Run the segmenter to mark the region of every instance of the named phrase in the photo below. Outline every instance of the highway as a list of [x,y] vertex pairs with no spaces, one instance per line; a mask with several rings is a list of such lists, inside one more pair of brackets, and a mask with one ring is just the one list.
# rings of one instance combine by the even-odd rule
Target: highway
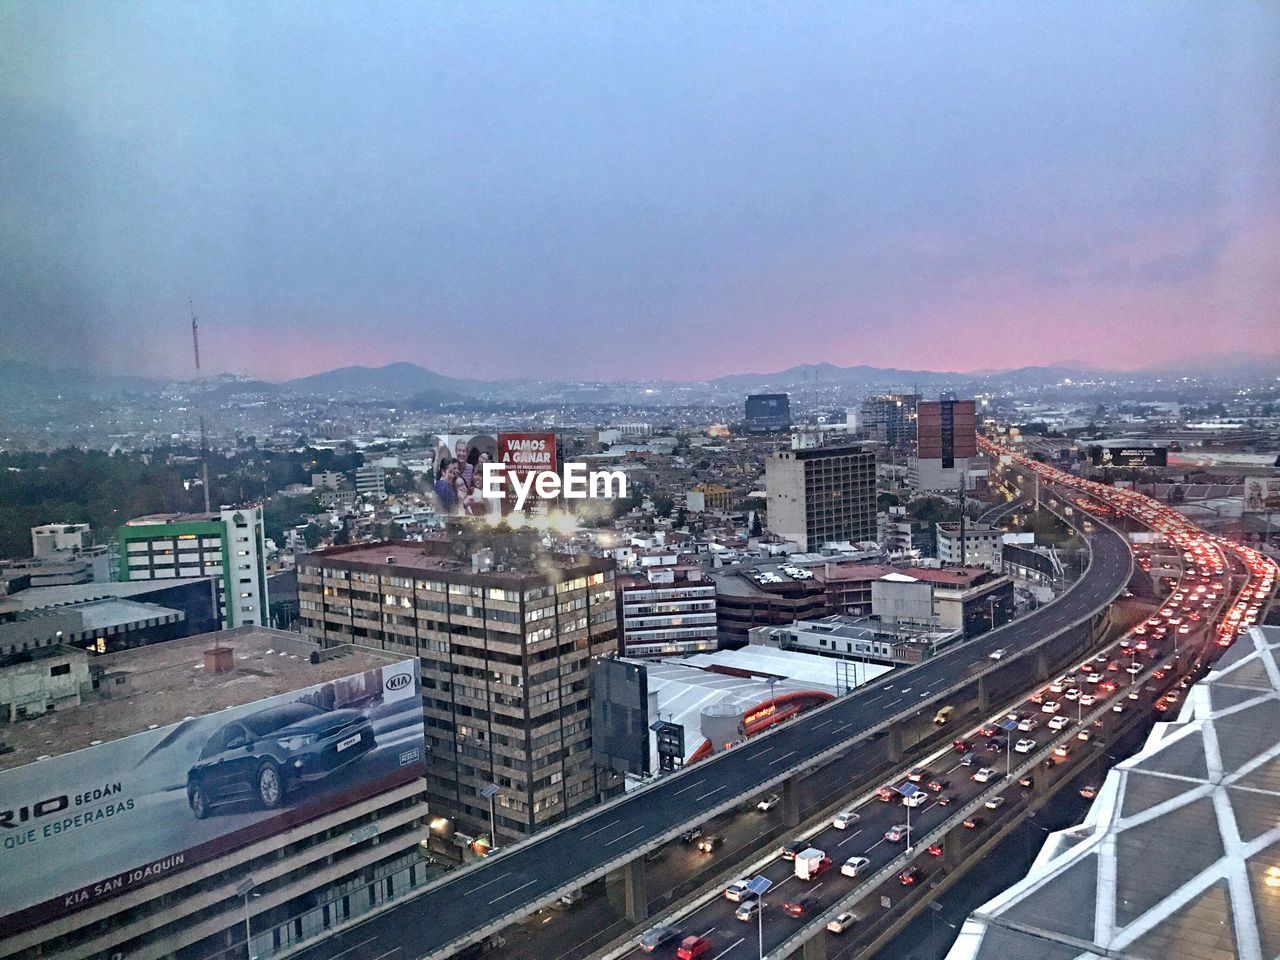
[[[445,957],[486,930],[498,929],[520,911],[528,911],[572,885],[599,874],[602,866],[703,820],[712,810],[765,789],[792,770],[802,770],[820,755],[857,739],[892,717],[908,713],[923,700],[957,683],[969,671],[991,665],[990,654],[1001,647],[1013,653],[1104,609],[1129,578],[1132,560],[1125,538],[1101,523],[1089,535],[1093,560],[1081,580],[1058,601],[1029,616],[907,670],[893,672],[826,707],[809,712],[726,753],[687,767],[684,771],[507,850],[500,855],[454,873],[426,891],[296,955],[307,960],[377,960],[391,950],[397,960],[429,956]],[[1035,658],[1018,660],[1029,687]]]

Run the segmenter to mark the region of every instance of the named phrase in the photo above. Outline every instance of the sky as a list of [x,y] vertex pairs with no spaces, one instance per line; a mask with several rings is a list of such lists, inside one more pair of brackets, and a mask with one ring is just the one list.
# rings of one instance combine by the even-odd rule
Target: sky
[[82,2],[7,0],[0,16],[0,358],[146,375],[191,376],[189,299],[200,317],[204,368],[278,380],[347,365],[411,361],[455,377],[698,378],[821,362],[968,371],[1067,361],[1114,369],[1178,362],[1207,353],[1280,354],[1280,5],[1270,2],[752,3],[567,2]]

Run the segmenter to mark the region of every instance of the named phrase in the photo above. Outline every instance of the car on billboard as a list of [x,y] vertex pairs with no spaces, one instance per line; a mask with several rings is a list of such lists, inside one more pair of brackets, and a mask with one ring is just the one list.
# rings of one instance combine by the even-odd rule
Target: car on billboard
[[205,819],[216,806],[250,801],[265,809],[278,808],[301,785],[322,780],[373,750],[376,745],[372,724],[362,712],[349,709],[326,710],[309,703],[297,702],[269,707],[226,724],[210,737],[187,775],[187,801],[196,819]]

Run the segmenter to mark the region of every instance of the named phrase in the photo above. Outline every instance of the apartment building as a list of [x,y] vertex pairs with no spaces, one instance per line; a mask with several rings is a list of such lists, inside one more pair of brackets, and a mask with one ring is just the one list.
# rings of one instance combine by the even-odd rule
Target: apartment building
[[704,576],[700,567],[651,567],[641,574],[617,579],[621,655],[642,657],[665,656],[709,651],[718,649],[716,587],[714,580]]
[[875,454],[857,445],[776,451],[766,462],[766,482],[769,531],[802,551],[815,551],[828,542],[860,542],[877,540]]

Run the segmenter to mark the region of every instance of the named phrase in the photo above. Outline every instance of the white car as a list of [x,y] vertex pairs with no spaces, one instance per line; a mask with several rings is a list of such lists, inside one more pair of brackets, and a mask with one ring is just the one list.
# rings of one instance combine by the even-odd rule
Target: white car
[[771,794],[758,802],[757,809],[762,812],[767,812],[772,809],[780,803],[780,796],[777,794]]
[[860,819],[860,814],[854,811],[845,811],[838,814],[833,818],[832,825],[834,828],[843,830]]
[[1086,707],[1092,706],[1096,703],[1097,699],[1094,695],[1086,694],[1079,697],[1079,702],[1081,706]]
[[1077,740],[1084,742],[1088,742],[1093,738],[1090,732],[1086,730],[1082,730],[1077,735]]
[[869,858],[861,856],[851,856],[841,865],[841,873],[846,876],[853,877],[859,876],[860,872],[870,864]]
[[1096,684],[1101,682],[1103,678],[1102,674],[1097,672],[1091,673],[1086,677],[1087,682]]
[[1064,695],[1065,699],[1073,701],[1078,699],[1081,695],[1079,690],[1075,688],[1070,688]]
[[976,782],[983,783],[989,782],[996,774],[995,768],[987,768],[985,767],[980,769],[972,775],[972,779]]
[[995,660],[1000,660],[1004,658],[1007,652],[1003,647],[992,652],[989,656],[990,659]]
[[996,796],[986,801],[984,805],[986,809],[997,810],[1005,804],[1005,798],[1001,796]]
[[1035,717],[1028,717],[1019,721],[1017,728],[1019,731],[1026,732],[1030,732],[1038,726],[1038,722]]
[[1019,740],[1014,747],[1015,752],[1024,753],[1029,753],[1035,748],[1036,744],[1034,740],[1025,738]]
[[1049,714],[1053,714],[1057,713],[1060,707],[1059,703],[1056,701],[1047,701],[1042,705],[1041,710],[1044,713]]
[[725,888],[724,893],[725,898],[735,902],[740,902],[748,892],[748,885],[752,878],[750,877],[742,877],[733,881]]
[[1055,731],[1059,731],[1069,725],[1070,722],[1068,718],[1060,714],[1051,719],[1048,724],[1049,728]]
[[1141,673],[1143,668],[1141,664],[1135,663],[1131,663],[1125,668],[1126,672],[1133,676]]
[[857,920],[856,916],[851,912],[846,911],[838,915],[827,923],[826,929],[833,934],[841,934],[851,927]]
[[929,795],[923,791],[919,791],[902,798],[902,805],[913,808],[918,807],[927,801]]

